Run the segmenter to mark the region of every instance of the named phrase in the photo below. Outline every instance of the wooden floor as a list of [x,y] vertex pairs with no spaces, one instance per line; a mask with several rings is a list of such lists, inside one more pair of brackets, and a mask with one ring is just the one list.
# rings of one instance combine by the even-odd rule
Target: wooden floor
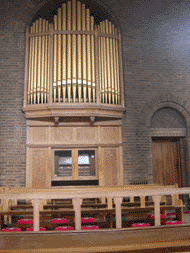
[[66,252],[128,252],[142,253],[159,252],[185,252],[190,251],[190,225],[181,225],[179,226],[175,226],[156,228],[155,227],[149,228],[132,229],[130,228],[122,230],[105,230],[90,232],[74,232],[70,233],[66,232],[47,232],[35,233],[23,232],[18,234],[14,233],[4,233],[0,234],[0,252],[13,253],[35,253],[46,253],[53,252],[57,253]]

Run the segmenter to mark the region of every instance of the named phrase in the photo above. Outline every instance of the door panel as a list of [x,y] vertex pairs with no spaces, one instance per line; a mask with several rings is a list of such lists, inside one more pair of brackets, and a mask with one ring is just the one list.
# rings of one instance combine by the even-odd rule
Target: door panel
[[178,167],[180,163],[179,162],[179,154],[178,156],[179,150],[178,146],[179,148],[178,142],[174,140],[162,139],[156,139],[158,140],[153,140],[152,144],[153,164],[154,182],[163,185],[170,185],[177,184],[180,186],[179,168]]

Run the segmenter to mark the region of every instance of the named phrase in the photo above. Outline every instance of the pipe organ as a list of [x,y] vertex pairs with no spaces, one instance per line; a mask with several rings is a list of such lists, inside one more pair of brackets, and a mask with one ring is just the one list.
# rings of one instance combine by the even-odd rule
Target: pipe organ
[[118,105],[123,106],[123,102],[122,64],[120,50],[120,32],[110,21],[104,20],[97,25],[94,20],[94,16],[90,15],[90,10],[78,1],[72,0],[62,4],[62,7],[57,9],[57,14],[54,15],[53,24],[41,18],[33,23],[27,35],[28,41],[28,55],[26,64],[27,68],[25,92],[26,96],[24,106],[39,104],[81,104],[87,103],[93,105],[99,104]]
[[27,187],[38,188],[50,188],[55,186],[80,185],[95,185],[106,186],[123,184],[122,135],[122,125],[121,118],[125,109],[124,102],[121,51],[121,36],[119,30],[109,20],[104,20],[97,24],[89,9],[79,1],[73,0],[61,4],[53,18],[52,23],[42,18],[33,22],[32,26],[27,28],[26,35],[26,52],[24,102],[23,108],[27,121],[27,134],[26,177]]

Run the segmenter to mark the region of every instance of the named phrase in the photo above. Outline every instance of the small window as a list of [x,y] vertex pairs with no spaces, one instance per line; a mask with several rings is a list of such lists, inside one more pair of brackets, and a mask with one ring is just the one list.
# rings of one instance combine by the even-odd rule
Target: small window
[[55,177],[72,177],[72,152],[70,151],[55,151],[55,169]]
[[88,177],[94,176],[96,175],[95,170],[95,150],[81,150],[79,151],[78,152],[78,171],[79,177],[83,177],[81,176]]
[[54,169],[52,173],[52,180],[54,181],[58,181],[62,180],[65,181],[71,180],[69,181],[76,180],[95,180],[97,179],[96,166],[97,161],[96,160],[96,153],[95,149],[82,150],[80,149],[73,149],[71,150],[54,150],[52,159],[53,163]]

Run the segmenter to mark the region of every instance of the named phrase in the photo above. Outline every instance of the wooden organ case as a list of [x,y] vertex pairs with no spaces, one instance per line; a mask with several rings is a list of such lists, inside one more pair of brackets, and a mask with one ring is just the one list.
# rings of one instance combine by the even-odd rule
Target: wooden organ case
[[94,185],[107,186],[123,184],[122,138],[121,121],[122,115],[125,109],[124,104],[123,82],[121,48],[121,36],[119,30],[108,20],[101,21],[98,25],[94,23],[94,17],[90,15],[90,11],[85,5],[74,0],[62,4],[62,8],[58,8],[57,13],[54,17],[53,24],[41,18],[35,21],[30,28],[28,27],[26,33],[26,55],[24,101],[23,109],[27,120],[27,133],[26,186],[34,188],[48,188],[56,186],[77,185]]

